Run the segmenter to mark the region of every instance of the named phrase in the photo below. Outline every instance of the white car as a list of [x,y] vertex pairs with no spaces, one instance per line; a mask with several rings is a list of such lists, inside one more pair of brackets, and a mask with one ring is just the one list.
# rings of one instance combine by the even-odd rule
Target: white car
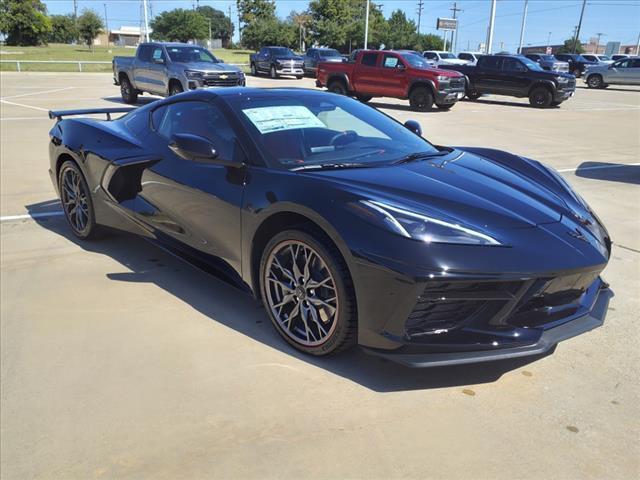
[[604,64],[610,64],[614,62],[615,61],[609,58],[609,57],[605,55],[595,54],[582,54],[582,56],[586,59],[590,61],[599,63]]
[[423,51],[423,57],[432,62],[437,66],[444,65],[467,65],[471,63],[471,62],[457,58],[455,55],[449,52],[441,51]]
[[485,54],[481,52],[460,52],[457,58],[463,60],[467,61],[472,64],[476,65],[478,58],[479,58]]

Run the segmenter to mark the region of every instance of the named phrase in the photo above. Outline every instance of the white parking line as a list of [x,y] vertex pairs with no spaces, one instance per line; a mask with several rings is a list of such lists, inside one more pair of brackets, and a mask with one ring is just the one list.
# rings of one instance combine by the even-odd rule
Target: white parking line
[[67,87],[48,90],[26,93],[15,95],[8,96],[0,98],[0,100],[3,100],[16,98],[28,96],[38,95],[63,91],[75,88],[76,87],[70,86]]
[[8,104],[11,105],[18,106],[35,110],[48,112],[50,110],[48,109],[34,106],[22,104],[14,102],[11,102],[4,99],[0,99],[0,103]]
[[18,215],[4,216],[0,217],[0,223],[22,220],[32,219],[53,217],[58,216],[63,216],[65,212],[61,211],[52,211],[50,212],[44,212]]

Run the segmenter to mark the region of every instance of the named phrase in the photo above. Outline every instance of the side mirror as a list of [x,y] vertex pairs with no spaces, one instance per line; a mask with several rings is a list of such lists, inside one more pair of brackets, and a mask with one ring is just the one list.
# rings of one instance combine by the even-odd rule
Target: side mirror
[[165,60],[162,58],[155,58],[154,61],[155,64],[165,64]]
[[415,134],[419,136],[422,136],[422,130],[421,126],[417,121],[413,120],[407,120],[404,124],[404,126]]
[[186,160],[205,162],[216,159],[218,155],[212,143],[208,140],[199,136],[188,134],[175,134],[172,138],[169,144],[169,148],[182,158]]
[[406,68],[404,64],[400,63],[398,63],[396,67],[396,68],[400,70],[404,70]]

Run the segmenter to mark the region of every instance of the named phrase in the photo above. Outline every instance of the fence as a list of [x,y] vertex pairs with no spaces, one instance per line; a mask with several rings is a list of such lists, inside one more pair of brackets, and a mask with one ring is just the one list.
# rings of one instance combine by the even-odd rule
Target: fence
[[[16,68],[18,72],[21,72],[21,64],[76,64],[79,72],[83,72],[82,64],[99,64],[110,65],[113,63],[110,61],[74,61],[40,60],[6,60],[2,59],[0,63],[11,63],[16,64]],[[242,67],[248,66],[248,64],[245,63],[241,64],[229,64],[232,65]]]

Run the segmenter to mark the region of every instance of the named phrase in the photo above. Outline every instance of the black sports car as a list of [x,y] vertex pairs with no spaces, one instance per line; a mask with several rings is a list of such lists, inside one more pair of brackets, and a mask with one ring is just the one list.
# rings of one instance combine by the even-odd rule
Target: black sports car
[[[601,221],[557,173],[536,161],[500,151],[482,148],[453,148],[433,145],[423,138],[417,122],[401,124],[373,108],[343,96],[310,90],[229,88],[188,92],[140,107],[113,121],[109,115],[127,110],[122,108],[49,112],[58,121],[50,132],[50,173],[74,235],[87,240],[105,226],[137,233],[202,267],[212,269],[261,298],[278,333],[295,348],[314,355],[332,354],[357,343],[369,351],[415,367],[484,361],[543,353],[562,340],[602,325],[611,291],[599,276],[610,258],[611,240]],[[107,120],[62,117],[91,113],[107,114]]]

